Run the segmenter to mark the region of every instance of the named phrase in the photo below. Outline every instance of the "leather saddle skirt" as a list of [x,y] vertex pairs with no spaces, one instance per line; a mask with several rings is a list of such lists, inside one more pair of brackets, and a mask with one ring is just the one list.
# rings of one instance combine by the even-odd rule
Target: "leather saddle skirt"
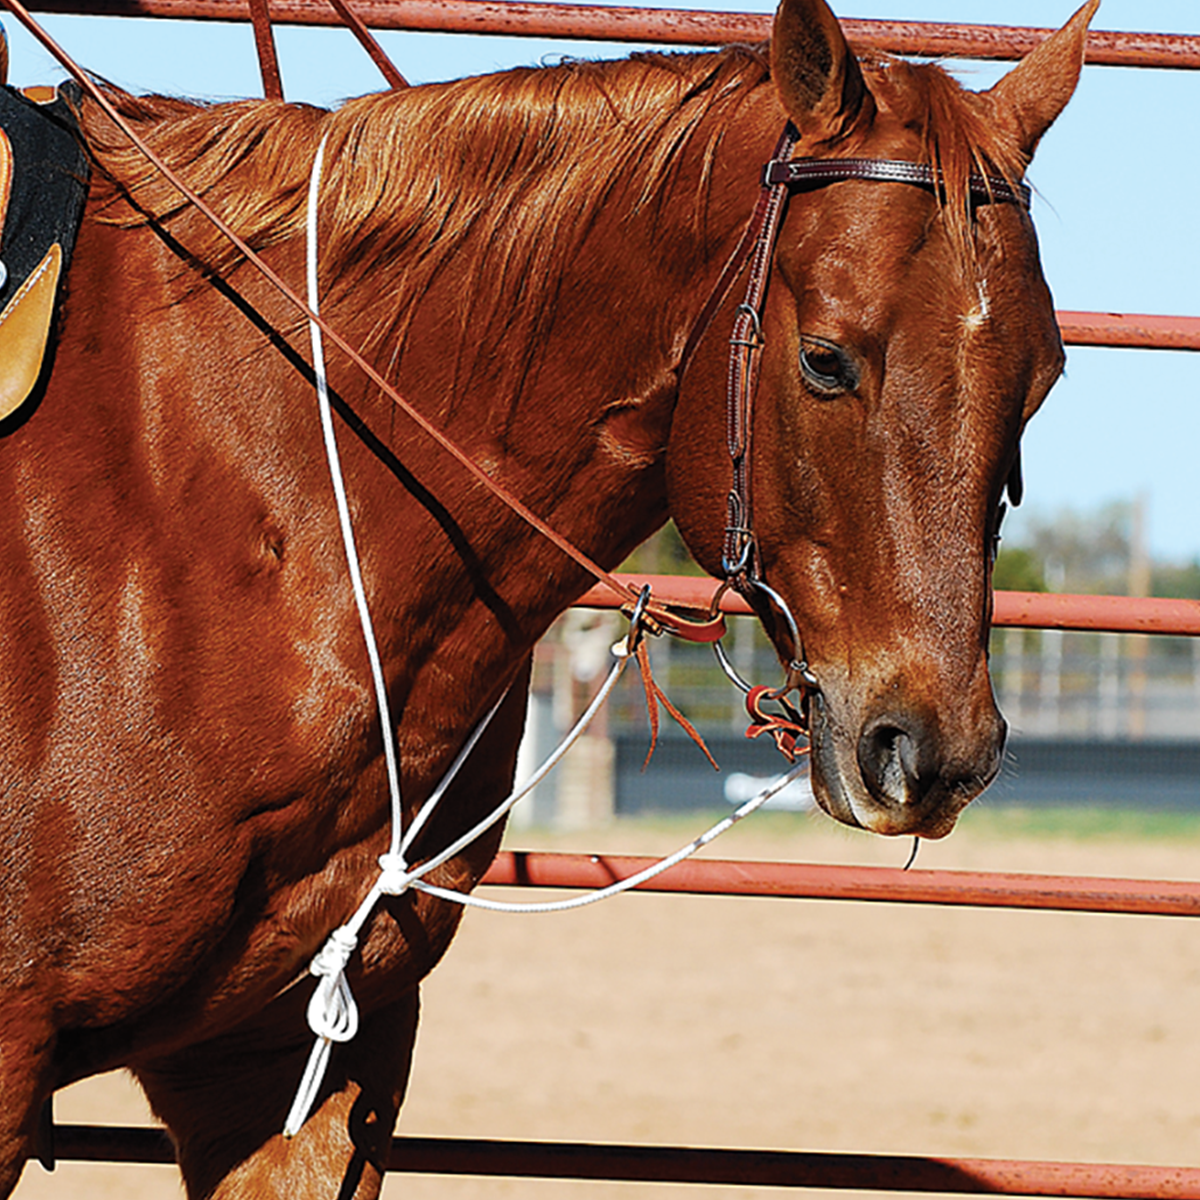
[[[33,392],[46,369],[47,351],[61,282],[67,272],[86,197],[89,165],[74,111],[80,95],[75,84],[65,84],[57,88],[28,89],[28,94],[0,85],[0,423],[13,415]],[[7,50],[0,51],[0,70],[7,65]]]

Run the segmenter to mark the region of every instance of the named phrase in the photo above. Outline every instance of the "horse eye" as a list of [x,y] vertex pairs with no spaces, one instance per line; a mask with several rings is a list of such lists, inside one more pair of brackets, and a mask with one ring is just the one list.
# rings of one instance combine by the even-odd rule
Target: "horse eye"
[[814,338],[803,338],[798,359],[802,375],[812,389],[826,395],[836,395],[855,390],[858,385],[858,373],[853,362],[847,353],[835,344]]

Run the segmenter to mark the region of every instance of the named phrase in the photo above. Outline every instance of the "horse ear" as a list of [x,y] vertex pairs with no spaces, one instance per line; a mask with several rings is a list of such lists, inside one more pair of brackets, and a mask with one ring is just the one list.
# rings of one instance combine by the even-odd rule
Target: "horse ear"
[[1101,0],[1088,0],[1062,29],[1051,35],[985,94],[991,99],[997,123],[1009,128],[1026,158],[1031,159],[1042,136],[1063,110],[1074,92],[1082,69],[1088,26],[1099,6]]
[[784,108],[806,142],[828,142],[847,134],[860,113],[866,90],[860,68],[835,17],[824,0],[781,0],[774,22],[771,46],[771,71],[776,91]]

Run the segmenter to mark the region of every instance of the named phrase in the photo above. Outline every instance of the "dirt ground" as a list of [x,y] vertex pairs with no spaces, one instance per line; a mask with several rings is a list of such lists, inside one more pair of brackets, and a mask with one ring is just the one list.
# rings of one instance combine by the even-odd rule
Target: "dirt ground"
[[[518,917],[472,912],[448,958],[429,981],[414,1075],[401,1133],[1200,1165],[1200,922],[1184,919],[958,910],[876,904],[632,896],[567,915]],[[969,824],[945,842],[923,845],[918,866],[1187,879],[1200,878],[1200,839],[1026,838],[973,830]],[[390,1200],[490,1200],[507,1197],[583,1200],[724,1200],[796,1193],[762,1190],[396,1176],[385,1185]],[[909,844],[878,841],[813,822],[768,818],[757,827],[739,827],[710,856],[902,864]],[[61,1165],[53,1176],[31,1163],[15,1195],[21,1200],[69,1197],[161,1200],[181,1194],[173,1168]],[[132,1123],[148,1119],[133,1086],[116,1074],[70,1088],[56,1099],[60,1121]],[[511,840],[523,846],[638,852],[667,851],[688,839],[690,827],[636,824],[566,838],[523,833]]]

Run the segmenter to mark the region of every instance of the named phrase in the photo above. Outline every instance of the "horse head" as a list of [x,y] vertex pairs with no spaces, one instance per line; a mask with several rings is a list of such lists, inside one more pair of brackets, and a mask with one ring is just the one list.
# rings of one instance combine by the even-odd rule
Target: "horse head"
[[[784,661],[814,683],[809,697],[814,793],[828,814],[878,833],[940,837],[999,770],[1006,728],[994,701],[987,668],[991,564],[1006,482],[1019,480],[1018,439],[1063,368],[1063,348],[1019,181],[1041,137],[1069,100],[1080,73],[1093,0],[987,93],[968,93],[939,69],[881,57],[857,59],[824,0],[784,0],[776,18],[771,53],[776,129],[789,119],[800,133],[793,158],[898,161],[927,168],[926,185],[852,178],[794,190],[780,233],[761,313],[762,346],[745,469],[754,501],[745,543],[753,568],[738,575]],[[737,570],[722,534],[732,467],[725,447],[722,338],[708,332],[684,375],[667,458],[671,509],[697,560],[718,576]],[[735,287],[713,326],[719,328],[739,299]]]

